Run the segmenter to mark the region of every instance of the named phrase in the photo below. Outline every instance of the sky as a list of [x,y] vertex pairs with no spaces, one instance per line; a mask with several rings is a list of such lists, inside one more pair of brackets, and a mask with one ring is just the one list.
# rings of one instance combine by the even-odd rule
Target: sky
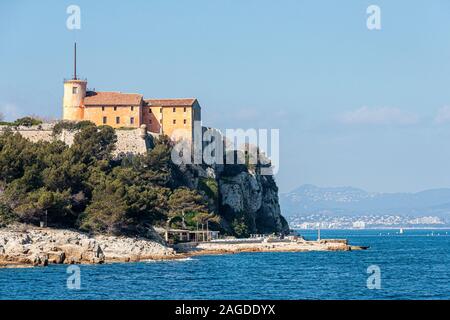
[[[280,129],[280,168],[275,178],[283,193],[307,183],[322,186],[352,186],[378,192],[415,192],[432,188],[450,187],[450,2],[446,0],[417,1],[412,0],[382,1],[285,0],[99,1],[19,1],[0,1],[0,111],[8,121],[27,114],[59,119],[62,114],[63,79],[72,77],[73,42],[78,42],[78,74],[88,79],[88,87],[97,90],[143,93],[146,98],[196,97],[201,104],[203,124],[221,129],[233,128]],[[69,30],[66,26],[68,5],[78,5],[81,10],[81,30]],[[371,4],[380,7],[381,30],[369,30],[366,23],[369,16],[366,11]]]

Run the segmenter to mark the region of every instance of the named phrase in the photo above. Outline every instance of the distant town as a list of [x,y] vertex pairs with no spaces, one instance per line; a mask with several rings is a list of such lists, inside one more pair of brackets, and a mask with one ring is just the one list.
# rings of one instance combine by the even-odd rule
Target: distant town
[[313,229],[317,228],[326,229],[366,229],[389,228],[443,228],[450,227],[450,219],[447,219],[435,216],[428,216],[418,217],[394,215],[373,215],[351,216],[333,216],[322,214],[311,214],[309,215],[295,215],[287,217],[288,222],[291,228],[296,229]]
[[282,210],[291,228],[309,229],[311,228],[336,229],[391,228],[441,228],[450,227],[450,188],[425,190],[417,193],[373,193],[353,187],[320,187],[312,185],[303,185],[288,193],[280,193],[280,201]]

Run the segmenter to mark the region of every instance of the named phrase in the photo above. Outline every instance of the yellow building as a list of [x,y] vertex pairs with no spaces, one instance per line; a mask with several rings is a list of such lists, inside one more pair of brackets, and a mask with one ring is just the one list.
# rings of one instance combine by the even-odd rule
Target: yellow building
[[175,140],[182,138],[193,140],[193,135],[194,121],[201,121],[201,108],[196,98],[172,99],[144,99],[143,95],[133,93],[107,92],[91,91],[87,90],[87,80],[81,80],[77,78],[76,71],[76,45],[75,52],[74,76],[72,79],[64,81],[63,113],[63,120],[76,121],[88,120],[98,125],[108,125],[114,128],[137,128],[145,124],[147,126],[147,130],[154,133],[165,134]]

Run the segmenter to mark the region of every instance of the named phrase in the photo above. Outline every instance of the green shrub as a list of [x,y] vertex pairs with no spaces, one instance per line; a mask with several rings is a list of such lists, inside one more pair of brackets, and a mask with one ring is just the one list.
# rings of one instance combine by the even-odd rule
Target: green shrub
[[96,126],[93,122],[85,120],[86,121],[80,121],[76,122],[72,121],[60,121],[54,125],[53,130],[53,135],[57,135],[62,133],[63,130],[72,131],[77,131],[90,126]]
[[219,195],[219,189],[218,184],[216,180],[212,178],[200,178],[199,181],[198,186],[199,190],[204,191],[208,198],[212,199],[215,203],[218,201]]
[[240,217],[242,218],[237,218],[233,220],[232,224],[232,228],[236,237],[240,238],[244,238],[249,236],[249,230],[246,222],[244,217]]
[[27,116],[27,117],[20,118],[16,120],[13,122],[0,121],[0,125],[5,126],[22,126],[29,127],[33,126],[40,125],[43,123],[41,120],[31,117]]
[[0,203],[0,227],[3,227],[18,220],[16,215],[13,212],[10,207],[3,203]]
[[43,123],[41,120],[31,117],[27,116],[27,117],[20,118],[14,121],[13,124],[15,126],[24,126],[28,127],[42,124]]

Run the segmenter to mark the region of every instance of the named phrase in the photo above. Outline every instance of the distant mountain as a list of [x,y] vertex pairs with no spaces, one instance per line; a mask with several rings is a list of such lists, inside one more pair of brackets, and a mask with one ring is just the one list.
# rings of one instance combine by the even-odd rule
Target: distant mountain
[[280,194],[280,202],[282,211],[285,216],[314,214],[335,215],[342,215],[387,214],[418,216],[432,215],[435,216],[450,217],[450,188],[428,190],[416,193],[373,193],[367,192],[361,189],[350,187],[320,187],[312,185],[303,185],[290,193],[284,193]]

